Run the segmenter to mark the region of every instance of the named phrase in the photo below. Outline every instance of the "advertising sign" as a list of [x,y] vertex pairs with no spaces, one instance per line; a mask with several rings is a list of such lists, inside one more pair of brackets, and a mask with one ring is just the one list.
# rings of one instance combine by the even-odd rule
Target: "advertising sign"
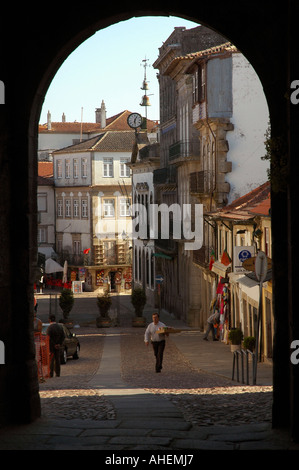
[[234,272],[237,273],[241,273],[246,271],[246,270],[243,266],[244,261],[248,260],[254,256],[255,248],[254,246],[235,246],[234,249]]

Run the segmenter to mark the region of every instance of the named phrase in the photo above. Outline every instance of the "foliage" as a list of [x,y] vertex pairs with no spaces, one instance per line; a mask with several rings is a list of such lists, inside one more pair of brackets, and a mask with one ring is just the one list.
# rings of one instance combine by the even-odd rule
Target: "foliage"
[[247,349],[251,351],[252,352],[254,351],[255,347],[256,340],[255,339],[253,336],[245,336],[243,342],[243,348],[247,350]]
[[132,291],[131,298],[131,302],[134,307],[136,316],[141,318],[143,311],[144,307],[146,303],[146,294],[143,288],[136,288]]
[[67,319],[71,310],[72,310],[74,303],[74,299],[73,292],[69,289],[63,289],[59,298],[59,305],[63,313],[64,320],[65,319]]
[[111,306],[112,302],[112,300],[108,292],[105,293],[105,294],[97,296],[97,305],[99,309],[101,317],[106,318],[108,317],[108,312]]
[[232,329],[231,329],[229,333],[228,338],[234,346],[235,345],[240,345],[242,341],[243,337],[243,334],[241,330],[242,329],[236,328]]

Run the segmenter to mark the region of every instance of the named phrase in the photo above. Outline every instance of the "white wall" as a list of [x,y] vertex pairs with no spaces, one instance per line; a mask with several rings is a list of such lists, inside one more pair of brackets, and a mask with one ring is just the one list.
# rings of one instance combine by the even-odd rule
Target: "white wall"
[[[110,185],[114,185],[118,186],[119,180],[122,184],[122,180],[124,180],[124,184],[131,185],[131,177],[126,177],[120,176],[120,158],[126,158],[128,162],[130,162],[131,156],[131,152],[93,152],[92,171],[92,185],[101,185],[105,186]],[[113,177],[103,177],[103,164],[104,158],[113,158]]]
[[[80,133],[76,134],[70,133],[50,133],[52,132],[46,133],[40,132],[38,136],[38,152],[47,151],[51,151],[61,149],[73,145],[75,140],[80,140],[81,137]],[[85,140],[89,138],[88,134],[83,134],[81,139]]]
[[267,180],[267,170],[269,163],[260,159],[265,155],[265,134],[268,127],[269,119],[269,113],[267,104],[260,80],[250,64],[242,54],[232,54],[233,72],[232,82],[233,96],[233,114],[231,121],[234,125],[234,130],[227,133],[227,138],[229,145],[229,150],[227,159],[233,163],[232,168],[232,172],[226,175],[226,181],[230,183],[231,187],[228,203],[249,192],[263,183]]
[[[91,185],[91,168],[90,161],[91,157],[89,152],[73,152],[68,154],[66,153],[54,155],[53,168],[55,185],[56,187],[77,186],[87,186]],[[68,158],[70,161],[70,178],[65,178],[65,162]],[[87,171],[87,176],[85,177],[82,176],[82,161],[83,157],[87,159],[86,169]],[[62,178],[58,178],[57,171],[57,161],[62,160]],[[78,177],[74,178],[73,172],[74,168],[73,163],[76,158],[78,161]]]

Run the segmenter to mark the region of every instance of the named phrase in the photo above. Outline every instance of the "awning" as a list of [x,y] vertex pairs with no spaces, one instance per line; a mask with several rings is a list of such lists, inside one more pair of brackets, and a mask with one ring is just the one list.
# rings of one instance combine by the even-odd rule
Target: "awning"
[[64,269],[61,265],[51,258],[48,258],[45,263],[45,272],[49,274],[49,273],[62,272],[64,271]]
[[222,277],[226,277],[228,271],[229,273],[231,269],[231,264],[227,266],[222,263],[219,261],[215,261],[212,266],[212,267],[211,271],[221,276]]

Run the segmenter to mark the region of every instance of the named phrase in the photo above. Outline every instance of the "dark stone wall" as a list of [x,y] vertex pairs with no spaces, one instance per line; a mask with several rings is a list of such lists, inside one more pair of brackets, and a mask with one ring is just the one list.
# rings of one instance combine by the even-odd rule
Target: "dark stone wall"
[[28,3],[19,8],[11,3],[2,12],[0,22],[0,78],[5,86],[5,104],[0,105],[0,338],[5,344],[6,364],[0,366],[0,423],[29,422],[41,414],[34,354],[32,326],[33,314],[33,295],[32,274],[36,256],[36,157],[38,121],[45,93],[60,65],[75,48],[97,30],[133,16],[173,15],[191,19],[215,30],[235,44],[251,63],[261,79],[269,106],[273,139],[279,139],[283,149],[277,153],[272,165],[282,176],[279,191],[273,192],[272,203],[274,269],[274,303],[275,313],[273,426],[278,427],[288,426],[294,439],[299,439],[299,414],[296,404],[299,385],[297,368],[290,364],[290,340],[299,338],[299,327],[297,317],[296,290],[298,283],[296,260],[297,241],[295,228],[298,203],[297,178],[298,138],[298,107],[291,105],[288,94],[291,80],[299,79],[297,55],[296,19],[298,15],[298,2],[290,0],[274,2],[253,0],[249,3],[235,0],[228,3],[218,0],[188,4],[162,1],[157,5],[146,7],[134,0],[129,5],[97,7],[87,1],[78,13],[76,8],[63,11],[56,1],[36,7]]

